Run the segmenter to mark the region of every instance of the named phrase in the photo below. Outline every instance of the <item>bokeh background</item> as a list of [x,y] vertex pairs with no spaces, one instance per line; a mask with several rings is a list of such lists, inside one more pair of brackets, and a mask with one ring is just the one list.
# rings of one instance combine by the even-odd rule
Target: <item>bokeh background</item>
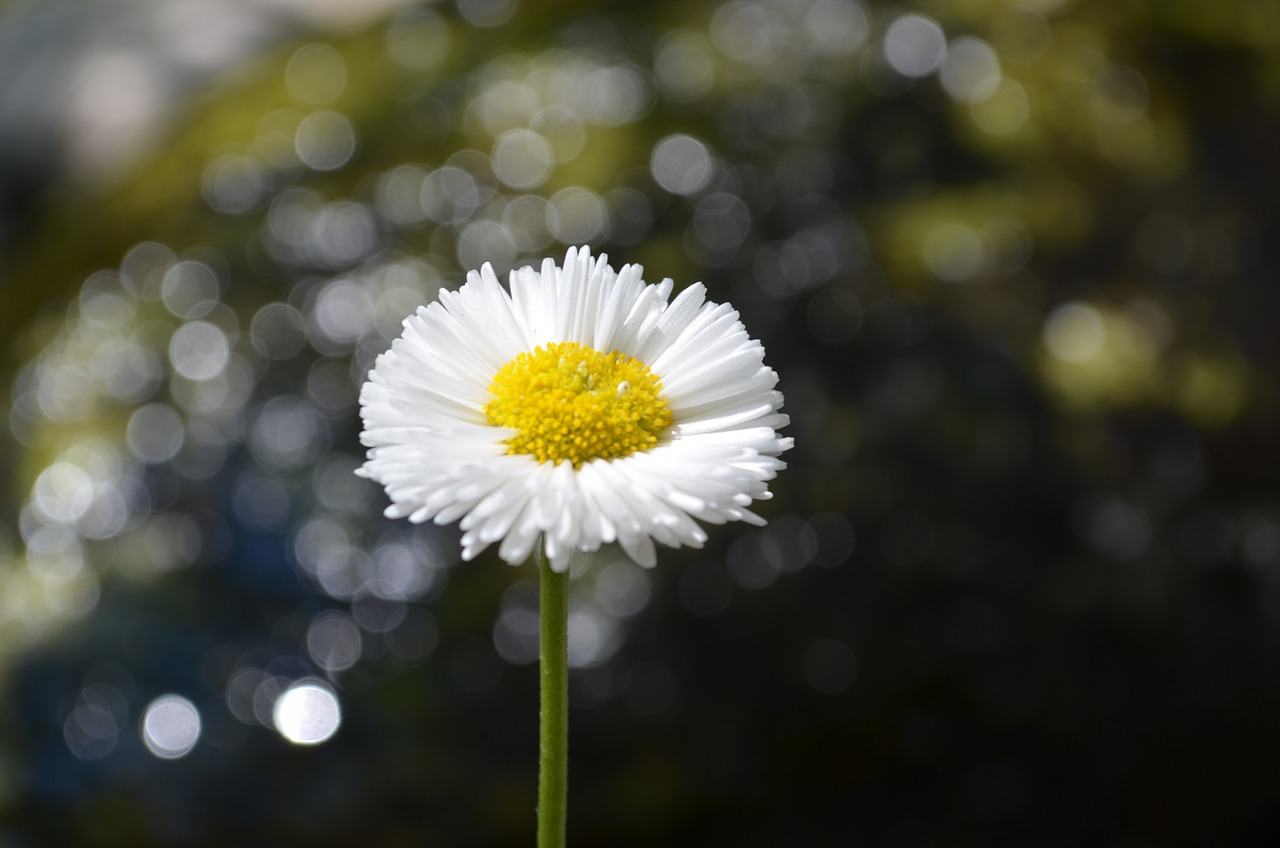
[[9,0],[0,4],[0,374],[7,400],[0,465],[0,842],[6,846],[522,845],[532,843],[536,789],[536,586],[533,569],[459,560],[455,531],[383,520],[384,493],[359,478],[357,387],[406,314],[486,260],[502,272],[583,243],[734,304],[780,374],[796,444],[764,510],[769,528],[717,527],[704,551],[665,551],[651,572],[605,550],[573,581],[570,842],[576,845],[1264,845],[1280,836],[1280,462],[1277,449],[1280,292],[1280,4],[1250,0],[913,0],[684,0],[652,3],[356,0]]

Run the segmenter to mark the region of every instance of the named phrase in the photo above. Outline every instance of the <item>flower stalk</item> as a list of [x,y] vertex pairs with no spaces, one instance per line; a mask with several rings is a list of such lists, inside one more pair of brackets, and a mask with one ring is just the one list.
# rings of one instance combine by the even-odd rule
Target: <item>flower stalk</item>
[[569,572],[555,572],[539,544],[536,558],[539,562],[540,610],[540,745],[537,848],[564,848],[567,795],[568,738],[568,662],[567,649]]

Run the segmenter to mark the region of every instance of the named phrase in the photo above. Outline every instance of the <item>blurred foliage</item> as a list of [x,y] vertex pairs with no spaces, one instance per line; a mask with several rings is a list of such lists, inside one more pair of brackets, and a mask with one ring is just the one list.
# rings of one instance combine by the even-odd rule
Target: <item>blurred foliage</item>
[[[1254,2],[855,2],[851,0],[650,3],[642,12],[596,3],[527,3],[492,27],[466,22],[451,6],[417,8],[364,33],[279,50],[187,107],[163,152],[104,186],[50,193],[30,239],[5,260],[4,375],[13,388],[0,614],[7,679],[0,834],[12,845],[526,844],[533,826],[536,678],[522,635],[533,576],[487,557],[461,568],[451,531],[382,522],[382,494],[348,474],[360,460],[354,399],[359,380],[412,308],[486,259],[503,272],[582,240],[682,286],[698,279],[737,308],[781,375],[796,443],[761,531],[717,528],[706,551],[666,551],[652,573],[602,558],[576,581],[580,655],[574,685],[570,837],[575,845],[877,844],[1262,844],[1276,836],[1280,504],[1278,500],[1275,186],[1280,183],[1280,6]],[[344,724],[324,745],[292,746],[271,730],[270,699],[293,682],[313,677],[339,694]],[[192,700],[204,724],[195,750],[169,762],[149,753],[138,733],[148,702],[170,691]]]

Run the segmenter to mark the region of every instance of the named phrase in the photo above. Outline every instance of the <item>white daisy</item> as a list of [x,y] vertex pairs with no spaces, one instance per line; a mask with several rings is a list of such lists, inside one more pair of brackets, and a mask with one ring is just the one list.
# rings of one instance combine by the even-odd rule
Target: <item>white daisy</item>
[[768,483],[785,464],[777,457],[793,444],[776,431],[788,423],[774,370],[763,364],[763,345],[749,337],[731,306],[708,302],[703,284],[693,284],[671,301],[672,280],[646,285],[640,266],[626,265],[617,272],[585,247],[568,251],[562,268],[547,258],[539,271],[528,266],[511,272],[508,293],[487,263],[457,291],[441,290],[438,299],[404,320],[404,332],[378,360],[360,394],[367,460],[359,472],[384,486],[392,502],[385,515],[446,524],[460,520],[464,560],[500,541],[500,558],[515,565],[526,560],[541,536],[552,568],[564,572],[574,550],[589,552],[615,541],[642,566],[655,564],[654,540],[673,547],[701,547],[708,537],[698,523],[765,522],[746,507],[769,496]]

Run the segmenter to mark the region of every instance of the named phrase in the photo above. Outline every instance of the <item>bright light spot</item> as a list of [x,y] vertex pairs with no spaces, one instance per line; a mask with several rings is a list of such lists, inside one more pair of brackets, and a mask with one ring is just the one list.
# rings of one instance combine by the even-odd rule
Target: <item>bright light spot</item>
[[518,5],[516,0],[457,0],[458,11],[468,22],[476,26],[487,27],[498,26],[508,21],[514,14]]
[[595,598],[606,611],[615,616],[631,616],[640,612],[649,602],[651,594],[649,573],[634,567],[633,563],[614,559],[603,567],[598,574],[593,587]]
[[359,660],[362,648],[362,640],[359,628],[347,615],[336,611],[330,611],[315,617],[309,626],[306,639],[308,652],[320,667],[331,673],[349,669]]
[[445,166],[433,172],[423,181],[420,200],[425,214],[436,223],[458,224],[470,216],[481,203],[480,190],[473,176],[466,171],[454,166]]
[[140,461],[147,464],[154,464],[166,462],[174,458],[182,447],[185,439],[184,423],[181,416],[173,408],[163,404],[155,403],[141,407],[132,414],[126,429],[126,442],[133,455]]
[[164,276],[161,291],[161,298],[171,313],[180,318],[196,318],[207,314],[217,304],[220,292],[219,282],[213,269],[204,263],[193,261],[181,261],[172,266]]
[[314,460],[321,451],[328,432],[313,405],[295,396],[279,395],[266,402],[260,409],[249,433],[249,446],[256,459],[266,466],[283,467],[299,467]]
[[1105,328],[1101,317],[1096,309],[1086,304],[1073,301],[1055,308],[1046,320],[1043,332],[1044,343],[1052,355],[1065,362],[1077,363],[1087,361],[1098,353],[1104,341]]
[[922,252],[924,260],[934,274],[948,282],[961,282],[972,277],[981,269],[984,259],[984,249],[981,238],[973,229],[955,222],[946,222],[933,228],[926,236]]
[[[370,489],[364,480],[356,476],[354,472],[362,463],[354,457],[344,454],[334,454],[322,462],[312,473],[312,486],[316,499],[329,510],[360,515],[367,504]],[[310,390],[312,381],[317,374],[338,376],[352,390],[348,369],[335,363],[322,363],[314,367],[308,381]],[[319,393],[312,390],[311,394],[314,400]]]
[[994,94],[1001,80],[999,59],[991,46],[980,39],[962,36],[951,43],[940,71],[940,82],[949,95],[958,101],[966,103],[981,102]]
[[340,113],[329,111],[320,111],[309,115],[300,122],[295,137],[295,148],[300,160],[310,168],[320,171],[336,170],[346,164],[354,154],[356,147],[355,128],[349,119]]
[[22,517],[23,525],[23,535],[27,537],[26,566],[30,576],[47,585],[60,584],[75,578],[84,572],[84,551],[77,530],[71,526],[44,523],[50,519],[38,508],[24,510]]
[[[326,412],[344,412],[354,405],[358,397],[359,385],[354,383],[350,364],[337,361],[322,361],[314,363],[307,378],[307,396]],[[398,314],[402,316],[414,311],[418,304],[414,303]],[[361,491],[368,493],[362,486]]]
[[524,129],[515,129],[504,134],[495,143],[492,156],[494,170],[497,177],[508,186],[519,189],[528,189],[542,184],[550,176],[555,158],[547,140],[537,133]]
[[313,257],[332,267],[341,267],[353,264],[374,248],[378,239],[377,226],[372,213],[364,204],[348,201],[340,201],[322,206],[310,220],[306,236],[306,246]]
[[570,610],[568,622],[568,662],[571,668],[578,668],[597,665],[606,661],[618,650],[620,638],[615,620],[606,617],[594,610],[588,609]]
[[261,354],[270,359],[286,359],[298,353],[306,342],[304,331],[305,321],[300,312],[292,306],[282,303],[272,303],[263,307],[257,312],[252,320],[250,331],[253,346]]
[[510,129],[528,126],[533,117],[543,105],[540,95],[532,86],[512,80],[502,79],[487,85],[484,89],[470,104],[466,120],[478,115],[484,127],[484,131],[495,137]]
[[741,199],[727,192],[716,192],[704,198],[698,202],[690,233],[699,243],[712,250],[736,250],[746,238],[751,226],[751,211]]
[[350,535],[343,524],[328,518],[314,518],[306,523],[296,532],[294,542],[294,553],[299,563],[305,570],[314,575],[319,574],[327,561],[335,552],[344,552],[350,549],[351,545]]
[[384,598],[371,594],[355,597],[351,604],[352,616],[362,630],[373,633],[384,634],[395,629],[404,621],[408,613],[407,605],[397,600]]
[[[232,354],[225,369],[216,377],[206,380],[196,381],[179,376],[170,381],[170,390],[173,400],[194,416],[216,413],[226,424],[230,424],[230,416],[235,415],[247,400],[256,379],[251,366],[241,357]],[[196,419],[189,423],[188,435],[193,443],[223,445],[241,436],[209,421]]]
[[970,114],[976,124],[985,131],[994,135],[1008,135],[1020,129],[1026,121],[1029,111],[1028,99],[1022,86],[1008,78],[1001,78],[994,91],[986,99],[970,104]]
[[317,681],[307,681],[294,684],[276,700],[273,712],[273,723],[278,732],[293,744],[308,745],[323,743],[333,736],[341,724],[341,711],[337,698],[328,687]]
[[358,282],[350,279],[340,279],[326,285],[317,296],[313,312],[313,319],[318,330],[333,341],[345,344],[354,343],[372,329],[374,305],[367,289]]
[[522,606],[509,606],[500,613],[493,630],[493,641],[495,649],[509,663],[523,665],[536,662],[538,658],[539,640],[539,614],[536,607]]
[[263,670],[256,668],[243,668],[236,671],[228,681],[225,697],[228,708],[237,719],[248,724],[259,723],[260,719],[255,709],[255,694],[268,677]]
[[717,48],[725,55],[742,63],[759,66],[770,64],[785,45],[785,29],[772,11],[759,4],[735,0],[719,7],[713,15],[710,24],[710,34]]
[[540,110],[529,122],[529,129],[539,134],[550,145],[556,163],[564,163],[570,161],[577,157],[585,146],[586,134],[581,120],[575,111],[558,104],[552,104]]
[[887,30],[884,42],[884,54],[887,62],[896,72],[909,77],[923,77],[935,71],[941,66],[946,55],[946,40],[942,28],[930,18],[910,13],[895,20]]
[[94,483],[84,469],[71,462],[55,462],[40,474],[33,487],[32,496],[35,508],[40,515],[53,523],[66,524],[73,523],[87,511],[94,498]]
[[191,701],[178,695],[165,695],[151,702],[146,709],[142,724],[142,738],[149,751],[161,759],[177,759],[183,757],[193,749],[201,734],[201,721],[199,712]]
[[291,57],[286,67],[285,76],[286,86],[294,99],[303,103],[318,104],[329,102],[342,93],[348,82],[345,61],[338,51],[324,44],[310,44],[298,49]]
[[805,17],[804,26],[816,53],[833,57],[849,55],[865,42],[868,32],[868,23],[863,7],[852,0],[817,0],[810,8]]
[[121,263],[120,276],[121,282],[126,289],[136,296],[143,299],[152,299],[159,297],[164,276],[176,259],[174,253],[166,246],[153,242],[144,242],[136,245],[127,252]]
[[604,126],[620,126],[636,120],[643,115],[647,105],[647,95],[644,79],[636,70],[625,66],[610,66],[597,68],[589,72],[583,82],[582,96],[579,108],[584,118],[590,122]]
[[161,373],[159,360],[149,349],[130,339],[109,345],[110,355],[104,356],[103,369],[103,378],[107,392],[117,400],[135,403],[144,400],[152,394],[159,384]]
[[[475,268],[489,261],[500,275],[511,267],[517,257],[517,248],[509,228],[501,222],[485,218],[468,222],[459,233],[456,248],[461,267]],[[590,242],[591,236],[580,239],[568,239],[569,243]],[[598,232],[597,223],[588,225],[592,232]]]
[[404,226],[415,224],[423,220],[425,214],[420,200],[423,183],[428,173],[422,166],[406,164],[394,168],[379,177],[377,185],[377,204],[379,211],[397,225]]
[[75,706],[63,724],[64,738],[68,747],[77,758],[88,761],[101,759],[111,753],[117,742],[122,720],[127,712],[127,704],[123,695],[116,687],[103,684],[94,684],[84,689],[77,698]]
[[553,239],[547,225],[548,204],[545,199],[536,195],[524,195],[513,199],[508,203],[503,212],[502,220],[509,237],[520,250],[527,251],[541,250]]
[[682,30],[665,35],[656,49],[654,70],[658,86],[668,98],[678,101],[691,101],[707,93],[714,82],[715,64],[709,48],[701,34],[692,30]]
[[56,615],[72,618],[77,618],[88,614],[97,604],[101,596],[101,583],[93,572],[82,570],[71,579],[61,583],[44,586],[45,602]]
[[386,37],[387,51],[395,62],[410,70],[419,71],[429,70],[445,58],[450,46],[450,34],[448,25],[438,13],[430,9],[411,8],[399,17],[388,30]]
[[650,161],[650,169],[656,181],[669,192],[684,195],[692,194],[705,186],[712,176],[713,164],[708,148],[700,141],[688,135],[679,134],[665,137],[654,147]]
[[583,244],[591,242],[607,231],[610,222],[608,210],[603,200],[595,193],[581,187],[570,187],[553,194],[546,211],[546,224],[551,234],[564,244]]
[[205,380],[217,376],[226,366],[231,352],[226,334],[216,326],[204,321],[193,321],[185,324],[174,333],[169,346],[170,360],[178,374],[192,380]]
[[[378,545],[372,555],[373,573],[369,588],[377,597],[393,601],[401,601],[420,598],[444,579],[443,565],[436,560],[434,554],[430,549],[414,548],[404,544],[391,542]],[[348,471],[347,476],[356,479],[354,474]]]
[[143,51],[126,49],[122,47],[108,51],[101,48],[85,50],[79,62],[63,62],[68,90],[58,107],[60,119],[65,128],[62,136],[66,148],[60,153],[75,169],[87,173],[100,173],[139,148],[141,142],[146,141],[156,119],[165,112],[165,92],[173,81],[156,72],[157,58]]
[[229,214],[243,214],[253,210],[269,188],[269,175],[265,167],[252,157],[225,153],[211,160],[203,172],[202,187],[204,199],[214,210]]
[[134,300],[119,291],[120,281],[118,274],[106,271],[99,271],[89,277],[82,286],[78,300],[79,312],[82,319],[87,322],[99,322],[111,326],[125,324],[136,315],[137,311]]

